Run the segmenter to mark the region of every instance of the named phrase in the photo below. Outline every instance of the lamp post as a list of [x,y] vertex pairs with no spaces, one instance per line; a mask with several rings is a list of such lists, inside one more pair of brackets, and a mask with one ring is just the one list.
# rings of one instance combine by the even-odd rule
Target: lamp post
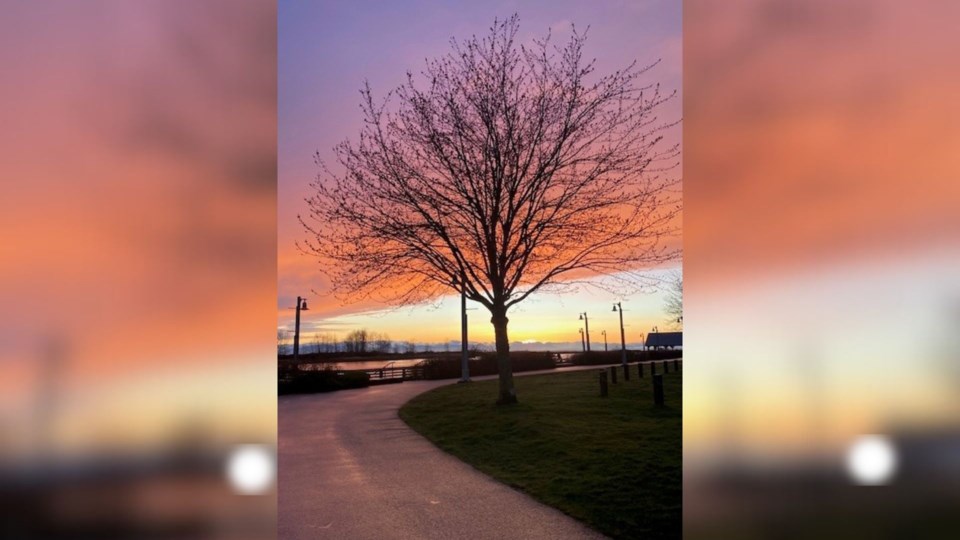
[[619,312],[622,353],[621,358],[623,366],[627,364],[627,358],[625,344],[625,335],[623,322],[622,307],[621,302],[613,303],[613,311]]
[[459,288],[461,297],[461,379],[457,382],[462,383],[470,382],[469,370],[468,337],[467,325],[468,325],[466,302],[465,278],[458,279],[454,277],[453,284],[455,288]]
[[582,328],[578,328],[581,338],[582,348],[583,352],[586,352],[586,347],[584,339],[584,331]]
[[590,351],[590,347],[589,328],[588,320],[586,312],[582,312],[584,313],[580,313],[580,320],[583,320],[585,324],[585,328],[586,344],[585,349],[588,353]]
[[296,309],[295,326],[294,346],[293,349],[294,363],[298,363],[299,357],[299,347],[300,325],[300,312],[308,310],[307,304],[305,299],[298,296],[297,301]]
[[604,330],[603,329],[602,334],[604,338],[604,351],[606,352],[608,351],[607,336],[606,330]]

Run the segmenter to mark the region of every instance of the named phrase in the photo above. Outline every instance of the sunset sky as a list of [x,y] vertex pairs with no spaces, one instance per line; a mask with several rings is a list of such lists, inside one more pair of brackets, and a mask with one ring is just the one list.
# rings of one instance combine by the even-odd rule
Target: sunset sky
[[[960,152],[956,24],[960,5],[940,2],[934,10],[891,0],[772,2],[768,0],[695,0],[685,4],[684,29],[685,305],[686,357],[698,363],[684,375],[685,457],[737,450],[781,458],[839,450],[857,435],[947,425],[956,430],[960,309],[960,242]],[[686,459],[687,472],[701,463]]]
[[[636,60],[642,65],[662,60],[647,79],[671,90],[681,88],[681,3],[669,1],[613,2],[597,4],[578,2],[495,2],[451,4],[443,1],[405,2],[402,8],[391,2],[365,3],[281,2],[279,7],[278,326],[292,330],[296,295],[305,295],[311,310],[304,313],[302,333],[337,333],[341,339],[351,329],[362,328],[387,333],[391,339],[433,343],[459,339],[458,298],[445,298],[436,306],[407,307],[388,311],[380,304],[343,305],[331,296],[315,260],[298,252],[294,244],[305,237],[296,215],[307,211],[304,200],[318,171],[312,157],[317,150],[329,162],[333,146],[346,138],[355,138],[360,129],[359,90],[366,79],[379,97],[403,82],[407,70],[419,71],[425,60],[448,52],[450,38],[485,34],[495,17],[504,18],[518,12],[522,42],[552,30],[556,42],[566,40],[571,22],[579,29],[591,26],[585,52],[597,58],[597,73],[609,73]],[[655,325],[664,328],[663,294],[653,289],[647,294],[623,298],[587,287],[572,295],[536,294],[510,312],[510,341],[579,342],[577,313],[586,311],[590,317],[591,342],[602,347],[602,329],[619,339],[617,314],[611,311],[611,302],[624,299],[627,342],[636,342]],[[489,313],[480,305],[470,313],[470,341],[493,342]],[[662,112],[665,116],[680,119],[680,100],[675,100]],[[651,275],[660,279],[678,271],[680,263]],[[669,135],[679,142],[679,128]]]
[[[11,3],[0,18],[0,62],[6,83],[0,87],[4,130],[0,130],[0,225],[5,233],[0,249],[0,304],[4,309],[0,332],[0,461],[10,454],[36,455],[36,430],[53,430],[53,452],[88,452],[104,446],[155,450],[188,426],[209,425],[208,434],[260,441],[275,438],[276,387],[262,382],[275,376],[275,285],[276,41],[275,6],[254,0],[173,4],[162,2]],[[37,403],[51,402],[50,427],[37,419]]]

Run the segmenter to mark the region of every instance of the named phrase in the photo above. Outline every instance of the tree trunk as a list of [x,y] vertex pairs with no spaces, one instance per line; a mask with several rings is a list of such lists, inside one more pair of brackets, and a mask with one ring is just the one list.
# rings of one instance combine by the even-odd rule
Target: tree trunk
[[496,404],[512,404],[517,402],[516,394],[513,381],[512,369],[509,352],[509,341],[507,331],[508,320],[505,308],[494,308],[492,311],[492,317],[491,321],[494,326],[496,343],[497,361],[499,377],[499,398]]

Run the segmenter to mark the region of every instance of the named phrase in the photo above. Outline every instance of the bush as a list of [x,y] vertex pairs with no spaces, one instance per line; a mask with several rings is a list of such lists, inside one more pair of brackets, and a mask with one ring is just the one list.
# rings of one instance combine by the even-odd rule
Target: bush
[[[596,365],[613,364],[621,362],[621,350],[615,351],[596,351],[577,353],[571,356],[571,363],[575,365]],[[678,358],[682,358],[682,349],[672,350],[666,349],[643,351],[627,350],[627,361],[631,363],[636,362],[652,360],[661,360]]]
[[[552,369],[556,368],[555,354],[548,352],[512,352],[510,355],[513,372],[519,372]],[[461,358],[430,358],[424,362],[424,379],[436,379],[459,378],[461,374]],[[497,361],[495,352],[474,353],[469,363],[470,376],[492,375],[498,373]]]
[[366,372],[356,371],[337,372],[331,369],[322,369],[309,371],[293,370],[284,370],[280,375],[278,383],[278,395],[292,394],[326,392],[345,389],[369,387],[369,376]]

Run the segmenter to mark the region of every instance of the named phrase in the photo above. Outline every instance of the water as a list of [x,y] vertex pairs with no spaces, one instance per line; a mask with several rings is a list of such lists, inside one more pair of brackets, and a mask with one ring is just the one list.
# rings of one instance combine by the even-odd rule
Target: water
[[414,366],[425,360],[422,358],[415,358],[413,359],[387,360],[376,360],[349,362],[315,363],[304,363],[302,369],[322,369],[327,366],[331,366],[332,369],[348,371],[381,369],[390,363],[390,367],[394,367],[401,368]]

